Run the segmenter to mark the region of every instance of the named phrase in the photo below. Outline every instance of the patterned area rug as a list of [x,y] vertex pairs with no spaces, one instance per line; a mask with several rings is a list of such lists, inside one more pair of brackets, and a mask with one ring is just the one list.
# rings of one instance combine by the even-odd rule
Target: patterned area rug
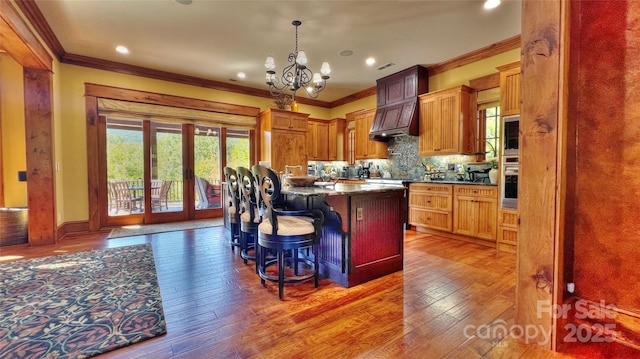
[[132,246],[113,248],[4,263],[0,263],[0,358],[85,358],[103,353],[166,333],[166,326],[151,243]]
[[223,226],[223,218],[216,218],[214,219],[204,219],[180,222],[158,224],[126,226],[119,228],[113,229],[108,236],[109,239],[158,233],[202,228],[218,226]]

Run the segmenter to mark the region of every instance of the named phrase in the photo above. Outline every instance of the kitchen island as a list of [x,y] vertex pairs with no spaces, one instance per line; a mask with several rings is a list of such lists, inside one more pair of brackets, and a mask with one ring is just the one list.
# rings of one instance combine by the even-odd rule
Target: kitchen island
[[327,277],[345,287],[350,287],[403,269],[403,236],[404,212],[406,208],[405,187],[399,185],[371,184],[338,184],[331,186],[293,187],[283,187],[282,191],[287,207],[295,209],[319,209],[325,216],[319,250],[320,271],[322,276]]

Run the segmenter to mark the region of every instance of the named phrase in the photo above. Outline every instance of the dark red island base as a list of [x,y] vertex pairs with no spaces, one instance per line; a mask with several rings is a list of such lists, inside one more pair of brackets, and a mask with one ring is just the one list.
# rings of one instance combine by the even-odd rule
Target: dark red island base
[[296,209],[320,209],[325,217],[319,251],[321,275],[329,278],[345,287],[351,287],[403,269],[403,236],[404,214],[406,206],[405,189],[401,186],[370,184],[361,185],[349,184],[336,184],[335,187],[285,187],[282,192],[286,197],[287,206]]

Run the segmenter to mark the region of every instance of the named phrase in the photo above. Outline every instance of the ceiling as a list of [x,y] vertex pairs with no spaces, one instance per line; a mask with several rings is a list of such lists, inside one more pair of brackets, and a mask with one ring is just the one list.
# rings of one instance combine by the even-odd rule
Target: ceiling
[[[503,0],[502,6],[490,11],[483,9],[483,0],[361,1],[357,0],[233,1],[193,0],[190,5],[183,5],[173,0],[34,0],[63,47],[66,53],[85,56],[184,75],[266,90],[264,61],[268,54],[275,57],[277,73],[287,64],[287,56],[295,48],[295,29],[291,22],[296,19],[303,22],[298,31],[300,49],[306,52],[311,70],[318,73],[322,61],[330,61],[332,72],[326,88],[317,99],[330,102],[375,86],[377,79],[418,64],[428,67],[520,34],[521,25],[521,2],[513,0]],[[130,51],[126,56],[115,52],[116,45],[126,45]],[[376,64],[368,67],[363,61],[370,56],[376,58]],[[353,55],[347,57],[339,55],[342,50],[353,50]],[[237,72],[246,72],[246,79],[241,80],[236,77]],[[382,70],[376,68],[388,63],[396,64]]]

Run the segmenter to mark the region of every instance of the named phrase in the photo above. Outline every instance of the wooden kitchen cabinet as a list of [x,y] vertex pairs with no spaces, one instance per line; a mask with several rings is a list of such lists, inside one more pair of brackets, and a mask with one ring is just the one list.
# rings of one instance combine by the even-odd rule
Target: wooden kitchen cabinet
[[498,210],[498,226],[497,249],[505,252],[516,253],[518,234],[518,217],[519,215],[517,210],[509,209],[501,209]]
[[470,88],[463,85],[454,88],[432,92],[419,96],[420,107],[419,142],[419,154],[424,157],[439,155],[468,153],[474,151],[475,135],[475,121],[471,118],[470,103]]
[[345,145],[343,145],[345,137],[346,123],[345,119],[341,118],[334,118],[329,122],[328,133],[329,131],[328,138],[329,143],[328,146],[329,161],[334,161],[339,160],[343,160],[347,157],[344,154]]
[[409,189],[409,222],[412,226],[431,228],[439,230],[452,232],[452,189],[453,185],[425,183],[411,183]]
[[308,160],[329,160],[329,144],[330,140],[329,131],[329,122],[321,120],[313,120],[309,119],[307,123],[307,150]]
[[299,175],[306,174],[307,166],[307,133],[308,129],[307,124],[308,114],[287,111],[268,108],[260,114],[261,144],[261,151],[260,160],[271,162],[271,167],[277,172],[285,172],[285,165],[297,166],[301,166],[301,169],[297,169],[293,173]]
[[495,242],[497,233],[496,223],[497,205],[497,186],[467,185],[457,185],[454,187],[453,232],[455,233],[487,240]]
[[383,159],[387,158],[387,145],[385,142],[373,141],[369,139],[369,133],[375,117],[375,109],[367,110],[355,112],[349,115],[354,116],[355,124],[355,160],[376,159]]
[[520,73],[520,62],[518,61],[497,68],[500,72],[500,111],[502,116],[516,115],[520,113],[521,92]]

